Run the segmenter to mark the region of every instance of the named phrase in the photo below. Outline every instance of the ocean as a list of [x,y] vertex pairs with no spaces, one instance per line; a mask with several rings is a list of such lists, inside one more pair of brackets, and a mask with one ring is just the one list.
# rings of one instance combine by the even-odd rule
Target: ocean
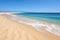
[[23,16],[27,18],[34,19],[42,21],[47,21],[45,22],[53,23],[59,25],[60,25],[60,13],[33,13],[29,12],[31,13],[15,13],[15,15],[19,16]]

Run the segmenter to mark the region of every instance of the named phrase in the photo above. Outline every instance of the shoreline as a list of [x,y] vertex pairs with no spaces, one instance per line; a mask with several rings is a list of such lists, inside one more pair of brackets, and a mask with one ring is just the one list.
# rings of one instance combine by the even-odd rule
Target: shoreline
[[[44,30],[40,30],[43,26],[46,31],[47,29],[47,31],[59,36],[60,36],[60,32],[59,29],[60,31],[59,27],[57,28],[58,27],[54,24],[42,21],[38,21],[33,19],[27,18],[22,16],[18,17],[15,15],[2,15],[4,16],[8,16],[9,19],[15,21],[19,23],[21,23],[33,26],[35,29],[41,32],[44,32]],[[10,17],[9,18],[9,16],[10,16]],[[23,18],[24,18],[24,19],[23,20]],[[57,31],[57,32],[56,33],[56,31]]]
[[[45,22],[45,21],[34,20],[34,19],[27,18],[23,16],[18,16],[22,18],[26,18],[27,19],[27,21],[29,21],[29,22],[27,22],[25,21],[25,23],[23,21],[22,22],[21,21],[17,21],[25,24],[32,25],[36,29],[41,32],[40,29],[43,25],[45,29],[46,30],[56,35],[60,36],[60,29],[59,28],[60,28],[60,26],[59,25],[53,24],[53,23]],[[17,18],[20,19],[16,16]],[[24,19],[24,20],[26,20]],[[30,20],[30,21],[29,21]],[[58,28],[57,28],[58,27]]]
[[[22,23],[22,19],[18,21],[18,20],[16,20],[17,17],[12,17],[12,15],[7,15],[8,14],[0,15],[0,22],[2,23],[0,24],[0,32],[1,32],[1,35],[0,36],[1,36],[1,40],[6,40],[7,39],[7,40],[28,40],[28,37],[30,40],[36,40],[37,38],[38,40],[60,40],[60,36],[58,36],[52,33],[47,31],[47,30],[45,30],[44,26],[41,26],[42,27],[42,30],[44,30],[44,31],[42,31],[40,32],[36,30],[37,27],[39,28],[40,26],[37,26],[38,24],[36,25],[35,24],[37,24],[35,23],[35,20],[33,24],[35,25],[35,27],[31,25],[29,25],[25,23],[24,22]],[[23,21],[24,21],[24,18]],[[25,21],[26,22],[26,20]],[[3,28],[1,29],[1,28]],[[14,18],[14,19],[13,18]],[[30,19],[29,20],[30,20]],[[31,20],[32,21],[32,20]],[[20,22],[19,22],[20,21]],[[29,22],[28,22],[29,23]],[[35,28],[36,27],[36,28]],[[20,39],[21,38],[21,39]]]

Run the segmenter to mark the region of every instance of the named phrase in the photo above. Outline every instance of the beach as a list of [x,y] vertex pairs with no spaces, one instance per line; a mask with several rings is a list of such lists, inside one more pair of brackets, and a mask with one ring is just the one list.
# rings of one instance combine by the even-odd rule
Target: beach
[[[48,31],[44,29],[44,25],[41,29],[46,31],[44,32],[40,32],[37,30],[31,25],[26,25],[28,24],[30,23],[26,23],[26,24],[24,22],[26,21],[23,20],[23,23],[20,21],[22,21],[22,20],[19,20],[20,22],[19,22],[14,19],[12,19],[12,16],[8,16],[11,14],[7,15],[9,14],[4,15],[6,14],[1,15],[0,13],[0,40],[60,40],[60,36],[54,34],[49,32]],[[28,22],[28,21],[27,20],[27,22]]]

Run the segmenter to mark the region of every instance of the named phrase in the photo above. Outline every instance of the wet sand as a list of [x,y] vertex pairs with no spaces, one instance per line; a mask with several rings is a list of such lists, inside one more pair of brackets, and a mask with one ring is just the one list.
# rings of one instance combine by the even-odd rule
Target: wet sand
[[[0,16],[0,40],[60,40],[60,36],[55,35],[47,31],[45,32],[47,33],[43,33],[38,31],[34,28],[32,26],[21,23],[19,23],[15,21],[13,21],[3,16]],[[43,30],[44,30],[44,29],[43,28]]]

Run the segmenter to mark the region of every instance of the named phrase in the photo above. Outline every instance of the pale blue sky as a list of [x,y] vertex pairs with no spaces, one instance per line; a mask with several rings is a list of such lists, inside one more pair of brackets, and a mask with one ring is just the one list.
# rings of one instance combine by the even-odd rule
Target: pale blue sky
[[60,12],[60,0],[0,0],[0,11],[18,11],[31,12]]

